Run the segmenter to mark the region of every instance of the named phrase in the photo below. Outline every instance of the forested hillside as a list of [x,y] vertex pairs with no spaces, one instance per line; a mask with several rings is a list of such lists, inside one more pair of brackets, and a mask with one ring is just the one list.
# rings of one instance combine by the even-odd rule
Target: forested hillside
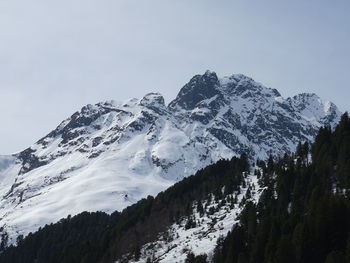
[[133,259],[143,244],[156,240],[159,233],[163,232],[173,223],[188,217],[192,212],[192,205],[194,201],[207,199],[210,195],[216,196],[218,200],[238,189],[243,180],[243,172],[249,170],[249,164],[245,154],[240,157],[221,161],[204,169],[176,184],[164,192],[159,193],[156,198],[150,196],[127,208],[120,213],[116,212],[110,215],[103,213],[82,213],[76,216],[63,219],[55,224],[48,225],[34,234],[30,234],[24,239],[19,238],[17,247],[10,247],[0,254],[0,262],[21,262],[25,263],[36,262],[61,262],[111,262],[130,252]]
[[334,131],[327,127],[321,129],[311,149],[312,161],[309,157],[309,148],[307,144],[299,145],[296,154],[292,156],[286,156],[277,162],[270,162],[264,170],[263,184],[268,187],[261,197],[259,204],[247,204],[240,218],[240,222],[225,239],[221,239],[218,243],[213,262],[279,262],[289,263],[300,262],[335,262],[339,263],[350,262],[350,188],[350,121],[348,115],[344,113],[340,123]]

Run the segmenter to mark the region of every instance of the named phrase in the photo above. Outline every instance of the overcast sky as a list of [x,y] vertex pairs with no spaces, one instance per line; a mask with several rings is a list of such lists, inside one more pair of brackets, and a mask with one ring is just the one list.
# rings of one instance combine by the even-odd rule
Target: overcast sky
[[167,102],[174,98],[181,87],[194,75],[209,69],[215,71],[220,77],[234,73],[242,73],[251,77],[269,87],[278,89],[285,98],[301,92],[314,92],[323,98],[334,102],[343,110],[349,110],[350,86],[350,1],[344,0],[255,1],[173,0],[64,0],[57,1],[44,0],[2,0],[0,6],[0,155],[25,149],[53,129],[63,120],[86,104],[112,99],[121,100],[133,97],[141,97],[148,92],[157,91],[163,94]]

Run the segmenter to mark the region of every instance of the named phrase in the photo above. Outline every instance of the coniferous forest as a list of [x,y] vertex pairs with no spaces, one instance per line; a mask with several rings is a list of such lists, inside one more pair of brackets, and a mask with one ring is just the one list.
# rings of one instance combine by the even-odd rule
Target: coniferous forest
[[[219,238],[212,258],[213,262],[261,263],[327,262],[350,262],[350,121],[347,113],[342,116],[339,126],[332,130],[329,126],[321,128],[313,144],[299,143],[295,154],[286,154],[282,157],[271,157],[265,161],[258,161],[254,166],[259,168],[259,184],[264,190],[257,204],[246,199],[243,211],[239,216],[239,223],[235,225],[226,237]],[[243,181],[244,173],[252,169],[246,154],[239,158],[234,157],[230,160],[222,160],[199,171],[194,175],[187,178],[154,197],[146,198],[120,212],[116,212],[110,215],[100,212],[91,213],[85,212],[75,216],[63,219],[56,223],[48,225],[24,238],[19,237],[16,246],[7,247],[5,243],[1,244],[0,262],[38,262],[113,262],[128,253],[133,259],[138,258],[141,246],[156,239],[159,233],[164,232],[168,226],[191,214],[193,202],[200,203],[211,195],[220,201],[239,189]],[[185,262],[206,262],[210,260],[204,255],[197,256],[189,253]],[[204,213],[208,213],[205,208],[197,206]],[[123,261],[129,261],[124,256]]]
[[[339,124],[333,132],[330,127],[321,128],[311,148],[306,144],[299,144],[295,155],[287,156],[276,162],[269,161],[264,168],[262,183],[267,187],[258,204],[247,204],[240,218],[240,223],[223,239],[218,242],[213,262],[283,262],[287,263],[302,262],[335,262],[339,263],[350,262],[350,190],[350,121],[348,115],[344,114]],[[312,159],[308,158],[312,152]]]
[[[211,194],[220,198],[238,189],[243,179],[242,173],[250,168],[246,154],[240,157],[229,160],[223,160],[202,170],[198,171],[196,175],[188,177],[161,193],[155,198],[150,196],[127,208],[120,213],[116,212],[110,215],[103,213],[82,213],[76,216],[63,219],[55,224],[48,225],[33,234],[29,234],[26,238],[18,240],[16,247],[11,246],[0,254],[0,262],[21,262],[25,263],[34,262],[40,263],[55,262],[111,262],[119,258],[126,253],[131,253],[133,257],[137,255],[141,245],[157,239],[159,233],[165,231],[170,224],[189,216],[192,212],[192,203],[196,200],[204,200]],[[225,186],[225,194],[220,190]]]

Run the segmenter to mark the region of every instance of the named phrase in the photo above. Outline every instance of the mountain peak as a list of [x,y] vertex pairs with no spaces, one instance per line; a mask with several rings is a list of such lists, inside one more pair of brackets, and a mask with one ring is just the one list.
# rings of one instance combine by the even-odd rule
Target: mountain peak
[[232,94],[240,96],[244,93],[257,94],[261,94],[265,96],[271,97],[271,96],[275,97],[279,97],[282,95],[275,89],[268,88],[257,82],[253,79],[243,74],[233,74],[230,76],[226,76],[220,79],[220,84],[225,92],[231,95],[233,95]]
[[177,96],[175,100],[174,100],[169,104],[169,108],[174,109],[179,107],[186,110],[193,109],[197,103],[203,100],[208,99],[214,96],[219,92],[217,88],[219,85],[219,80],[215,72],[207,70],[203,75],[195,75],[180,91]]
[[327,115],[332,114],[335,112],[333,111],[338,111],[337,113],[341,114],[340,113],[334,103],[333,103],[329,101],[322,100],[317,94],[313,93],[301,93],[296,95],[289,99],[289,100],[293,106],[297,108],[302,110],[306,108],[311,108],[309,107],[315,108],[321,112],[322,112]]
[[165,105],[164,97],[159,93],[157,92],[155,93],[150,93],[146,94],[142,99],[141,98],[140,105],[145,106],[159,106],[164,107]]
[[218,79],[216,72],[210,70],[206,70],[204,74],[202,76],[208,79],[213,79],[215,81],[219,80]]

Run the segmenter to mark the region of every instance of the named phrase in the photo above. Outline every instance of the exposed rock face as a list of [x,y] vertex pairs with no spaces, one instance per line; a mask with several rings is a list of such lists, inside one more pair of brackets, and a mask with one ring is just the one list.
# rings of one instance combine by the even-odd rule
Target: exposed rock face
[[154,195],[177,181],[222,158],[228,158],[245,152],[253,159],[266,159],[270,154],[277,155],[294,151],[298,142],[312,140],[320,126],[337,124],[341,114],[334,104],[322,101],[316,94],[302,94],[285,99],[274,89],[267,88],[248,77],[238,74],[219,79],[214,72],[207,71],[204,75],[196,75],[180,91],[176,98],[166,107],[163,97],[157,93],[149,93],[140,100],[134,99],[121,103],[111,101],[85,106],[59,125],[56,129],[27,149],[15,156],[0,157],[0,226],[10,234],[10,243],[16,235],[28,233],[47,223],[53,222],[65,216],[83,211],[103,210],[108,212],[123,208],[150,194]]

